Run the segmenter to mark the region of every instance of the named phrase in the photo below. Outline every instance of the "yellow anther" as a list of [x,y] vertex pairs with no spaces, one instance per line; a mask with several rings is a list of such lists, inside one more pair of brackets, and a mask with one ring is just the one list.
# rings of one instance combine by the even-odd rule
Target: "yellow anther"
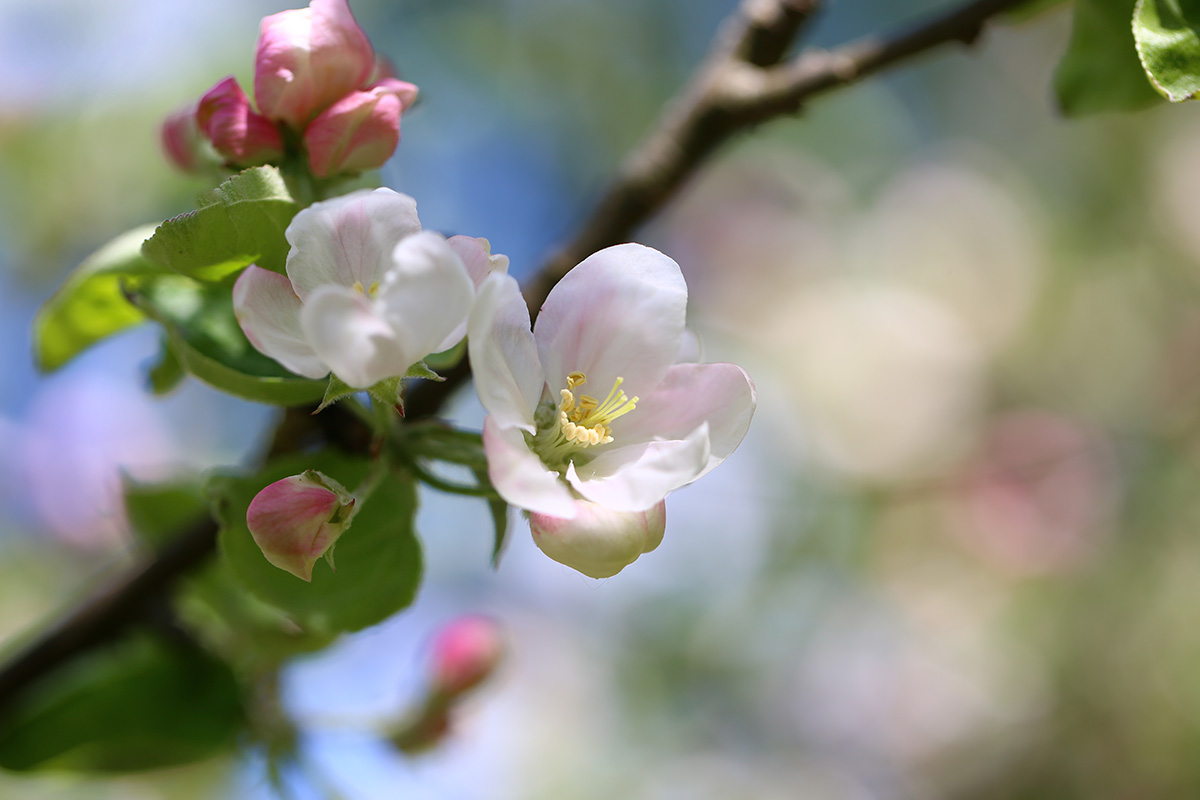
[[566,442],[585,447],[613,442],[610,425],[613,420],[635,409],[638,398],[628,398],[620,388],[624,378],[617,378],[612,389],[603,402],[598,401],[593,397],[584,394],[576,398],[572,390],[586,383],[586,374],[576,371],[567,376],[567,388],[560,390],[559,425],[563,437]]

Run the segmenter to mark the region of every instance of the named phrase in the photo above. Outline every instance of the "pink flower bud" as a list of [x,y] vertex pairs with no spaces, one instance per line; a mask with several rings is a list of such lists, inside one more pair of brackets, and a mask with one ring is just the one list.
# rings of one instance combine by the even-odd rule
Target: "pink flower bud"
[[171,113],[163,122],[160,133],[163,150],[170,162],[182,171],[191,173],[200,172],[207,163],[204,153],[205,148],[202,136],[196,121],[197,105],[191,104]]
[[400,118],[405,102],[396,87],[412,87],[411,97],[415,98],[416,87],[394,79],[388,79],[370,90],[348,94],[317,116],[304,132],[304,141],[308,150],[310,166],[314,175],[323,178],[334,174],[381,167],[394,152],[400,137]]
[[312,0],[309,8],[284,11],[262,19],[255,61],[254,93],[260,112],[270,119],[281,121],[301,131],[312,118],[348,93],[363,88],[375,69],[375,55],[368,39],[355,20],[346,0]]
[[313,565],[332,548],[336,541],[349,526],[353,517],[355,501],[338,482],[315,470],[308,470],[301,474],[288,477],[267,486],[258,493],[248,506],[247,525],[256,543],[270,563],[307,581],[311,581]]
[[498,625],[493,619],[483,616],[466,616],[453,621],[439,631],[432,644],[432,675],[435,689],[448,696],[458,696],[477,686],[492,674],[504,654],[504,644]]
[[550,558],[593,578],[606,578],[616,574],[642,554],[654,550],[662,540],[665,529],[665,500],[643,512],[615,511],[588,501],[576,500],[576,518],[569,519],[538,513],[530,514],[530,527],[535,543]]
[[247,166],[276,161],[282,158],[284,146],[280,133],[271,122],[251,109],[249,99],[233,77],[228,77],[214,86],[200,100],[197,108],[196,122],[200,130],[210,141],[217,152],[232,164]]

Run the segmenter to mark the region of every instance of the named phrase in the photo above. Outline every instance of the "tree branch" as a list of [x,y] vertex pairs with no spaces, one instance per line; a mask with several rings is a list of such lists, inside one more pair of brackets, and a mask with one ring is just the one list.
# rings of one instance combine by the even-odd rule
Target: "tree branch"
[[[786,63],[782,60],[819,6],[819,0],[744,0],[689,86],[670,104],[647,138],[625,159],[616,176],[574,238],[552,257],[523,290],[534,315],[553,286],[571,267],[593,252],[630,239],[635,230],[654,216],[713,152],[736,134],[772,118],[797,112],[810,98],[850,84],[908,58],[951,42],[973,43],[988,20],[1024,0],[975,0],[900,33],[865,38],[828,52],[811,51]],[[91,647],[118,636],[129,625],[143,618],[149,604],[160,602],[178,578],[203,563],[216,548],[216,523],[203,519],[148,562],[130,571],[22,649],[0,669],[0,705],[11,700],[31,682]],[[299,418],[308,411],[290,412],[277,432],[272,452],[319,428],[324,438],[354,449],[365,441],[347,416],[334,418],[335,406],[308,422]],[[453,390],[465,382],[470,370],[465,360],[441,383],[421,382],[405,402],[409,421],[438,414]]]

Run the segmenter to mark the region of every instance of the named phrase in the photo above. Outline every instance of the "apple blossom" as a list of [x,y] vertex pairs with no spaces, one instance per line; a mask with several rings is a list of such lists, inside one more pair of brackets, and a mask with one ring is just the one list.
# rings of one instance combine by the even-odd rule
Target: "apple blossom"
[[169,114],[162,124],[160,131],[160,137],[163,150],[170,162],[182,171],[190,173],[201,172],[207,163],[204,152],[204,139],[196,121],[196,104],[192,103]]
[[212,144],[215,150],[232,165],[248,166],[277,161],[282,158],[284,151],[283,139],[274,124],[251,108],[249,99],[233,77],[227,77],[206,92],[198,103],[195,118],[198,128]]
[[247,525],[255,542],[270,563],[306,581],[311,581],[313,565],[330,550],[352,521],[355,501],[340,483],[315,470],[308,470],[303,473],[279,480],[262,489],[250,503],[247,512]]
[[[552,289],[531,332],[527,308],[514,279],[494,274],[483,284],[471,315],[468,340],[477,390],[488,413],[482,435],[491,481],[503,499],[532,513],[535,539],[549,556],[594,577],[613,574],[659,543],[663,513],[657,508],[668,493],[708,473],[738,447],[747,430],[756,402],[753,382],[736,364],[674,364],[684,337],[687,289],[677,263],[661,253],[638,244],[623,244],[597,252],[575,267]],[[599,400],[579,389],[595,385]]]
[[389,378],[403,375],[427,354],[443,351],[462,339],[477,286],[494,270],[507,270],[508,258],[491,254],[487,240],[456,236],[448,240],[435,233],[422,231],[413,198],[387,189],[363,190],[315,204],[297,214],[284,233],[290,245],[285,275],[249,265],[233,287],[233,306],[240,325],[254,347],[293,372],[314,379],[332,372],[349,386],[364,389]]
[[254,86],[255,97],[262,115],[300,130],[318,113],[348,93],[362,89],[376,68],[376,58],[370,42],[355,20],[346,0],[312,0],[308,8],[287,10],[262,19],[256,50]]

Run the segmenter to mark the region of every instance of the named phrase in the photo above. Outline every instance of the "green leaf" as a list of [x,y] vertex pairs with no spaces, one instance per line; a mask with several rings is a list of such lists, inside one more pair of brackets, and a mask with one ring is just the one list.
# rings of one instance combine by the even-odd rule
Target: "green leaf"
[[404,436],[402,446],[407,456],[439,460],[475,468],[486,468],[487,462],[483,449],[481,433],[457,429],[435,421],[408,425],[403,428]]
[[315,403],[325,392],[325,382],[296,376],[271,359],[255,350],[240,329],[233,312],[230,288],[226,285],[203,284],[185,277],[172,275],[159,277],[135,295],[136,302],[146,315],[164,326],[172,350],[187,371],[214,387],[249,400],[288,406]]
[[1009,21],[1019,23],[1025,21],[1060,5],[1064,4],[1068,0],[1026,0],[1005,13],[1004,17]]
[[1200,91],[1200,0],[1138,0],[1133,19],[1133,31],[1142,65],[1155,86],[1170,102],[1180,102],[1194,98]]
[[102,246],[81,263],[68,277],[63,286],[45,302],[36,315],[33,326],[34,352],[39,369],[46,372],[58,369],[80,352],[102,339],[143,320],[143,314],[125,299],[120,281],[163,272],[161,268],[148,262],[141,253],[142,242],[153,232],[155,226],[148,225],[128,231]]
[[151,261],[176,272],[204,281],[218,281],[252,263],[266,269],[283,272],[289,246],[283,233],[299,209],[277,168],[269,166],[251,168],[231,177],[201,200],[198,209],[165,221],[144,244],[143,253]]
[[90,655],[43,679],[0,717],[0,766],[12,770],[55,769],[85,771],[118,772],[160,768],[201,760],[232,748],[245,723],[239,688],[229,668],[197,648],[139,636]]
[[1076,0],[1072,33],[1067,51],[1060,62],[1054,76],[1054,85],[1061,110],[1071,117],[1101,112],[1135,110],[1147,107],[1161,100],[1148,80],[1139,60],[1131,26],[1134,0]]
[[187,370],[176,355],[170,344],[170,339],[164,336],[160,346],[159,358],[150,368],[147,374],[147,382],[152,392],[157,395],[164,395],[173,390],[187,376]]
[[160,485],[139,483],[127,477],[124,482],[124,495],[126,515],[132,528],[139,538],[153,549],[158,549],[169,542],[182,531],[210,513],[206,497],[197,483],[183,482]]
[[420,582],[422,566],[421,550],[412,527],[417,504],[415,485],[409,477],[389,477],[360,507],[353,523],[337,542],[337,573],[319,561],[309,584],[270,564],[261,553],[246,527],[246,510],[253,497],[266,485],[311,468],[319,470],[347,486],[358,486],[368,473],[369,460],[332,451],[297,455],[278,460],[253,477],[216,477],[209,486],[222,527],[218,541],[223,560],[242,585],[263,601],[287,612],[303,628],[317,634],[357,630],[381,621],[412,602]]

